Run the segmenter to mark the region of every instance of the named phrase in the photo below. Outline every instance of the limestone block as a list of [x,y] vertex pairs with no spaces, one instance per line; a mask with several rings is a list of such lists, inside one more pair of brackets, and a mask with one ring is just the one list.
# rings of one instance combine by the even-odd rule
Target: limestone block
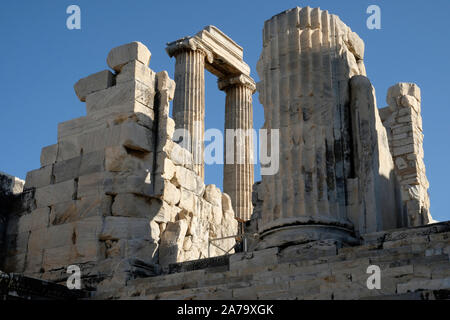
[[44,250],[42,268],[47,271],[55,269],[65,268],[69,265],[73,265],[82,264],[90,262],[95,262],[99,260],[103,255],[101,246],[98,241],[84,241],[78,243],[61,247],[51,248],[47,248]]
[[216,225],[220,225],[222,222],[223,215],[221,207],[213,206],[212,209],[212,223],[214,223]]
[[131,239],[145,239],[150,240],[150,229],[149,224],[150,220],[145,218],[140,218],[122,217],[113,216],[109,217],[106,217],[104,223],[104,228],[100,235],[100,240],[108,240]]
[[73,200],[56,204],[51,207],[50,218],[50,225],[56,225],[65,224],[70,222],[74,222],[85,218],[98,216],[97,217],[107,216],[111,215],[112,196],[91,196],[89,197],[84,197],[79,200]]
[[76,194],[76,185],[74,180],[69,180],[64,182],[63,182],[36,189],[35,193],[36,207],[40,208],[67,201],[74,199]]
[[[149,152],[153,150],[154,144],[152,135],[150,131],[144,127],[140,126],[135,123],[125,123],[120,125],[120,129],[113,126],[113,130],[120,130],[120,143],[127,148],[138,151]],[[112,141],[108,144],[110,145],[113,143]]]
[[63,161],[59,161],[54,164],[53,167],[53,174],[55,181],[55,183],[58,183],[77,178],[79,175],[79,170],[81,162],[81,156],[79,156],[74,158]]
[[[42,235],[44,238],[45,243],[42,247],[42,249],[46,249],[66,246],[71,244],[76,243],[76,226],[75,223],[68,223],[64,224],[51,226],[46,229],[46,233]],[[75,241],[71,241],[74,237]]]
[[354,54],[358,61],[359,60],[363,60],[364,58],[365,45],[363,41],[356,33],[351,31],[349,27],[347,35],[348,39],[347,45],[349,46],[349,50]]
[[161,238],[159,257],[159,261],[161,265],[167,265],[171,263],[175,263],[179,261],[180,254],[181,254],[184,242],[185,235],[187,230],[187,224],[185,220],[178,220],[177,222],[168,222],[166,229],[162,235]]
[[118,172],[123,171],[123,165],[128,156],[128,154],[123,146],[113,146],[111,147],[107,147],[105,150],[105,170],[114,172]]
[[133,194],[119,194],[114,197],[114,201],[112,207],[112,215],[115,216],[129,217],[142,218],[150,218],[150,208],[151,204],[149,199],[144,197]]
[[108,109],[112,109],[105,112],[107,112],[120,110],[122,112],[131,112],[135,111],[137,107],[136,105],[139,103],[149,108],[153,108],[155,89],[146,85],[139,81],[135,80],[131,80],[116,85],[107,89],[93,93],[86,98],[86,107],[88,116],[101,110]]
[[50,213],[50,208],[46,207],[42,208],[40,208],[33,211],[32,210],[31,217],[31,228],[30,230],[32,231],[45,228],[48,227],[49,223]]
[[104,176],[103,181],[103,188],[102,192],[113,195],[123,193],[133,193],[144,196],[151,197],[153,196],[153,186],[151,182],[151,172],[138,172],[126,173],[122,174],[108,174]]
[[122,69],[116,78],[116,83],[121,83],[129,81],[134,79],[139,81],[151,87],[155,87],[155,80],[156,76],[154,71],[149,68],[148,66],[141,62],[136,60],[134,60],[122,66]]
[[164,186],[163,197],[165,201],[172,205],[176,205],[178,204],[180,200],[181,194],[180,190],[174,185],[167,181],[164,184]]
[[444,278],[442,279],[426,279],[422,280],[416,279],[405,283],[401,283],[397,285],[397,293],[402,294],[402,293],[413,292],[420,290],[435,290],[450,289],[450,278]]
[[149,211],[150,215],[150,219],[158,223],[166,223],[172,221],[173,211],[174,213],[174,208],[164,201],[159,199],[152,199],[151,204],[150,210]]
[[152,241],[137,239],[130,240],[126,240],[126,244],[124,249],[124,256],[128,258],[138,259],[148,264],[153,264],[157,263],[158,255],[158,244]]
[[191,170],[193,169],[193,157],[191,153],[186,149],[175,143],[174,143],[170,153],[169,155],[170,159],[174,162],[174,164],[183,166]]
[[96,151],[88,153],[83,153],[78,173],[80,175],[79,176],[91,174],[97,172],[101,172],[105,170],[105,155],[106,151],[102,150],[98,150],[100,151]]
[[50,185],[52,181],[52,172],[53,166],[49,165],[29,172],[28,171],[25,182],[24,189],[45,187],[46,186]]
[[415,97],[408,95],[404,96],[402,96],[401,101],[400,100],[402,106],[414,109],[417,113],[420,113],[420,104],[418,100]]
[[201,178],[197,174],[192,171],[181,166],[176,166],[175,177],[174,176],[175,184],[193,192],[198,195],[202,194],[204,190],[204,184]]
[[112,49],[109,53],[107,57],[107,63],[109,67],[118,72],[120,72],[123,66],[128,63],[132,61],[137,60],[146,66],[150,63],[151,54],[147,47],[140,42],[135,41],[130,43],[119,46]]
[[167,179],[165,180],[170,180],[174,177],[176,170],[176,168],[174,164],[170,159],[166,158],[165,157],[163,161],[164,165],[163,169],[159,172],[159,170],[156,171],[158,172],[156,173],[162,173],[162,178]]
[[105,182],[109,177],[108,173],[101,172],[91,174],[87,175],[78,177],[78,181],[77,198],[81,198],[100,195],[104,195],[106,192]]
[[103,230],[104,224],[102,216],[93,216],[87,217],[82,219],[75,222],[75,237],[72,237],[72,242],[89,241],[93,241],[98,240],[100,235]]
[[41,153],[40,160],[41,167],[43,167],[53,163],[56,162],[57,152],[58,145],[56,144],[52,144],[54,145],[47,146],[43,148],[42,149]]
[[393,150],[393,155],[394,157],[404,155],[410,153],[414,153],[415,151],[415,149],[414,144],[410,144],[408,145],[397,147]]
[[63,138],[77,135],[93,131],[97,129],[105,128],[108,126],[108,122],[104,119],[93,119],[90,117],[83,116],[78,118],[72,119],[58,124],[58,141],[63,139]]
[[159,122],[158,127],[158,141],[160,142],[158,146],[158,150],[161,150],[161,146],[164,146],[163,147],[168,144],[170,140],[172,140],[175,130],[175,123],[173,119],[166,117],[168,118],[164,118]]
[[419,103],[421,100],[421,95],[420,88],[416,84],[412,83],[398,83],[388,89],[388,92],[386,100],[389,106],[395,108],[401,106],[401,103],[400,99],[404,96],[409,95],[415,97]]
[[149,152],[153,150],[154,142],[152,131],[134,122],[125,122],[106,128],[99,129],[94,131],[75,136],[67,137],[59,141],[58,161],[67,160],[81,155],[82,150],[85,154],[92,152],[102,150],[108,147],[113,146],[122,145],[129,149],[142,152]]
[[239,253],[234,255],[230,257],[230,271],[238,270],[251,267],[276,265],[278,260],[277,261],[277,256],[279,249],[277,248],[270,248],[272,249],[267,249],[260,251],[256,251],[249,253]]
[[[138,101],[136,101],[132,103],[121,104],[105,108],[90,112],[89,118],[93,120],[89,122],[93,128],[94,125],[100,126],[109,125],[114,125],[119,123],[131,121],[136,122],[152,130],[154,123],[155,117],[154,110]],[[103,123],[103,125],[99,125],[99,123]]]
[[158,91],[167,91],[168,96],[169,100],[173,100],[176,85],[174,80],[170,79],[169,75],[168,75],[167,71],[161,71],[156,74],[157,82],[157,87]]
[[64,247],[85,241],[98,241],[101,232],[103,228],[103,217],[99,216],[94,216],[86,218],[74,222],[51,226],[47,229],[46,229],[44,249],[51,248]]
[[114,147],[107,147],[105,150],[105,170],[112,172],[125,172],[145,175],[145,173],[153,172],[154,161],[154,157],[152,152],[148,153],[143,153],[138,151],[134,151],[130,149],[127,150],[124,146],[116,146]]
[[62,140],[58,141],[58,145],[57,149],[58,149],[56,160],[57,161],[61,161],[70,159],[81,155],[81,148],[79,145],[78,140],[78,136],[70,136],[72,137],[67,137]]
[[179,207],[185,210],[190,213],[193,213],[195,209],[195,194],[190,191],[183,188],[181,188]]
[[206,186],[205,191],[203,196],[205,200],[206,200],[213,205],[217,207],[222,208],[222,194],[220,189],[214,185],[210,185]]
[[105,89],[113,85],[114,77],[112,73],[108,70],[104,70],[91,75],[80,80],[74,85],[74,89],[78,98],[83,102],[86,101],[86,98],[88,95],[97,91]]
[[37,229],[32,231],[29,238],[27,251],[29,255],[39,255],[39,253],[42,257],[42,252],[46,247],[47,243],[47,239],[48,229],[46,228],[40,228],[42,229]]

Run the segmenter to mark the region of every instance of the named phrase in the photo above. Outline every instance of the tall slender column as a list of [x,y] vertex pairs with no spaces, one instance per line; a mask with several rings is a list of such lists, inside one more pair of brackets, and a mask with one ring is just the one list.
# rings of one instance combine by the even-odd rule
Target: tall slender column
[[174,79],[176,83],[176,87],[173,102],[173,115],[176,129],[185,129],[189,134],[189,138],[183,142],[183,146],[191,152],[194,158],[194,171],[204,179],[204,161],[203,157],[204,151],[204,125],[205,103],[205,86],[204,79],[205,59],[206,55],[205,51],[199,49],[193,41],[189,39],[183,39],[168,45],[167,50],[170,56],[176,56],[176,62]]
[[225,120],[225,152],[224,156],[225,162],[224,169],[223,186],[224,192],[230,195],[235,213],[237,218],[243,221],[250,220],[253,208],[252,205],[252,188],[254,181],[253,150],[253,117],[252,96],[256,88],[253,79],[245,75],[241,75],[224,79],[220,79],[218,84],[220,90],[226,91]]

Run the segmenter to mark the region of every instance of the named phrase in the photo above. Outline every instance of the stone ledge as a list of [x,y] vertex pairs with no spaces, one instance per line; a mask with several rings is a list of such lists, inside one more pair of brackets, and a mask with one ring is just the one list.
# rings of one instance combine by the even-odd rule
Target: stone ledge
[[73,300],[75,299],[88,298],[88,293],[80,290],[71,290],[66,287],[65,286],[37,279],[23,276],[19,274],[9,273],[11,274],[5,273],[0,271],[0,298],[7,300],[27,300],[31,299],[44,300]]

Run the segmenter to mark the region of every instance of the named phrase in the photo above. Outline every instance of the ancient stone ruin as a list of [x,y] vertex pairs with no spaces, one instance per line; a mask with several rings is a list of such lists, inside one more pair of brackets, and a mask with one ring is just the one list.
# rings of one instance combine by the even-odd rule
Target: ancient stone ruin
[[[420,90],[416,84],[399,83],[389,89],[386,108],[378,109],[373,86],[367,77],[364,62],[364,42],[336,16],[320,9],[297,7],[274,16],[265,22],[263,30],[263,48],[256,68],[260,80],[256,85],[243,58],[243,49],[216,27],[208,26],[195,35],[167,43],[167,53],[175,59],[174,81],[166,71],[155,72],[148,67],[152,53],[141,42],[133,42],[112,49],[107,56],[108,70],[100,71],[78,81],[74,86],[76,95],[86,106],[86,116],[60,123],[56,143],[41,150],[41,168],[28,172],[25,181],[0,173],[0,268],[3,279],[10,279],[9,272],[64,285],[68,277],[67,268],[76,264],[81,270],[84,298],[195,299],[344,299],[381,298],[439,299],[450,296],[450,222],[437,223],[431,217],[424,161]],[[204,77],[205,69],[218,77],[218,89],[225,91],[225,129],[242,129],[232,139],[234,162],[224,164],[223,192],[214,185],[204,185],[204,117],[206,111]],[[263,108],[269,146],[279,145],[279,170],[254,184],[253,137],[244,133],[253,127],[252,97],[256,88]],[[368,267],[374,265],[381,269],[383,282],[381,290],[367,287]],[[243,161],[236,160],[240,149]],[[173,99],[172,120],[169,110]]]

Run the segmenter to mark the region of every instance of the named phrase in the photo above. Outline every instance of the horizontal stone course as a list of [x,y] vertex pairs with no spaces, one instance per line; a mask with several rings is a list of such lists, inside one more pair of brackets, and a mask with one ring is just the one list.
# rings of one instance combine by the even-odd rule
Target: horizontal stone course
[[[414,229],[397,230],[364,236],[368,239],[379,239],[380,244],[375,243],[359,246],[336,249],[333,242],[319,242],[297,246],[292,246],[281,249],[276,248],[247,253],[231,254],[229,262],[230,271],[223,271],[216,273],[209,273],[207,269],[187,272],[183,272],[144,279],[138,279],[129,283],[129,290],[138,296],[127,298],[148,299],[175,299],[179,298],[202,299],[217,299],[222,296],[231,299],[360,299],[378,299],[399,297],[410,291],[450,289],[448,282],[450,266],[449,254],[443,251],[450,245],[448,235],[448,222]],[[379,265],[381,269],[381,290],[369,290],[365,284],[368,278],[367,267],[372,264]],[[327,256],[327,249],[324,257],[308,259],[308,255],[291,256],[297,252],[302,253],[302,246],[306,252],[320,246],[327,248],[330,244],[336,254]],[[357,257],[365,252],[369,256]],[[286,256],[290,256],[292,261],[286,261]],[[386,247],[382,245],[392,243]]]

